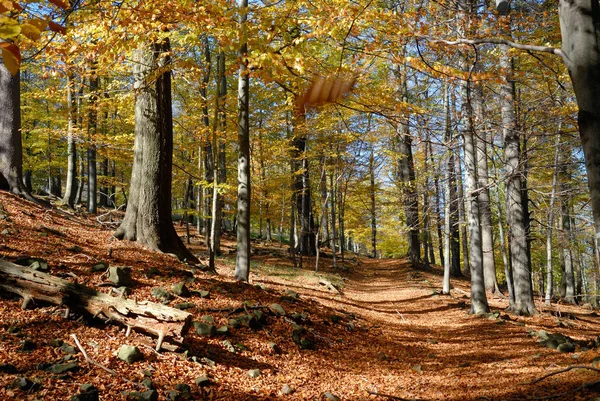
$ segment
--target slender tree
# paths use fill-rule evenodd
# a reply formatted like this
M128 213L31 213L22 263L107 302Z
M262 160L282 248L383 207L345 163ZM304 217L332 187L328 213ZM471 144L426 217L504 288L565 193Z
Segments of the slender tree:
M239 281L248 281L250 265L250 197L251 193L250 180L250 151L249 128L249 72L246 59L248 51L246 28L248 13L248 0L238 0L240 40L239 54L238 99L238 187L237 210L237 252L235 274L235 279Z

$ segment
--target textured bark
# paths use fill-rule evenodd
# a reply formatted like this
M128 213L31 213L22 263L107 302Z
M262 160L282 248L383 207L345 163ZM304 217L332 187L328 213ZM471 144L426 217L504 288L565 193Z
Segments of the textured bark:
M198 199L198 208L201 212L198 218L198 233L204 230L205 238L205 245L210 247L211 207L211 190L210 185L202 187L202 197L199 192ZM200 88L200 94L202 98L202 118L203 124L207 129L210 127L207 88L210 81L210 75L212 68L211 53L210 44L207 36L203 36L203 41L204 45L205 67L202 84ZM203 143L198 152L203 156L198 159L204 173L204 179L208 184L212 184L214 179L213 162L213 152L211 140L208 137L203 139Z
M553 175L550 198L548 217L546 231L546 272L547 276L546 281L545 300L545 304L549 306L551 304L553 293L553 277L552 254L552 237L554 221L554 206L556 198L556 195L558 176L560 157L560 141L561 135L558 133L555 146L554 167Z
M296 247L302 256L313 256L316 254L315 243L315 229L314 216L312 210L312 200L310 184L309 165L306 155L307 145L307 139L304 133L298 132L303 130L305 125L305 114L296 117L296 123L294 129L297 133L293 141L292 151L294 162L294 191L296 195L296 208L300 222L299 242Z
M568 69L573 85L579 109L578 117L580 138L583 148L590 192L590 202L592 207L596 240L600 240L600 107L600 41L600 0L560 0L559 5L559 14L562 39L563 59Z
M85 312L95 317L101 316L131 328L159 336L158 351L164 337L169 337L181 342L189 330L192 322L192 314L157 303L129 300L99 292L91 288L25 267L19 266L12 263L0 260L0 288L5 291L17 294L24 298L23 307L27 307L31 300L40 300L63 306L75 310Z
M95 63L90 70L89 87L90 92L89 97L88 132L88 138L87 159L88 165L87 208L88 213L96 214L97 210L97 176L96 153L96 147L95 143L98 124L98 112L97 105L99 81L96 72Z
M444 229L445 235L444 240L446 257L444 261L443 293L450 293L450 276L456 277L461 276L460 261L460 252L458 220L458 201L455 168L455 141L451 127L450 98L448 91L448 86L445 86L445 114L444 141L448 146L445 176L445 194Z
M21 128L20 99L20 78L19 73L13 77L1 61L0 66L0 174L0 188L6 189L17 195L32 201L35 201L23 183L22 168L22 151Z
M476 124L475 128L476 138L477 174L478 184L478 202L480 214L483 265L485 285L486 291L493 293L498 290L494 257L494 249L493 234L491 218L491 207L489 185L488 162L487 144L488 140L488 135L485 123L485 117L483 97L483 86L478 82L474 87L472 99Z
M67 159L67 170L66 187L64 195L63 202L72 208L74 207L76 195L77 183L77 150L75 136L75 131L77 127L77 101L75 93L75 80L73 74L69 71L67 75L67 102L69 109L68 108L67 149L68 154Z
M574 267L572 249L571 250L572 240L571 219L569 213L569 199L564 199L561 205L561 240L562 248L561 250L564 268L564 285L565 289L563 297L567 303L576 304L576 293Z
M139 47L134 54L134 87L136 91L134 159L130 184L130 193L126 213L122 223L115 233L115 238L133 240L152 249L173 254L182 260L197 262L197 258L189 252L174 230L171 214L171 196L173 139L171 97L171 74L168 68L170 60L166 55L171 48L166 38L161 42ZM156 77L156 69L162 69L162 73Z
M376 199L375 170L375 164L374 147L375 146L371 145L369 160L370 193L370 209L371 231L371 256L376 259L377 256L377 228ZM369 128L366 130L369 131Z
M532 315L537 313L534 303L531 282L530 260L528 248L527 222L528 218L524 209L523 194L520 141L515 110L515 89L511 81L512 71L512 64L506 47L502 47L501 66L505 72L506 78L501 85L502 123L504 151L506 162L505 168L506 180L506 211L509 230L509 245L515 295L515 304L512 312L522 315Z
M415 266L421 261L421 242L419 238L419 194L418 196L415 180L415 167L412 152L412 139L410 135L408 124L408 116L405 116L405 120L398 125L396 132L396 144L398 156L398 178L400 182L405 201L404 211L406 219L406 225L408 228L408 257L412 265ZM402 99L405 103L408 99L408 90L406 80L406 67L399 65L397 74Z
M250 201L251 197L250 176L249 111L249 73L246 60L248 49L247 45L246 28L248 8L248 0L238 0L239 22L241 41L239 52L240 63L238 81L238 186L237 209L237 250L235 274L235 279L241 281L248 281L250 266Z
M489 308L485 291L485 287L483 265L483 255L481 239L481 227L479 211L475 141L472 122L472 111L469 99L470 85L468 81L463 85L463 109L466 109L466 116L463 122L463 127L464 131L463 136L466 194L465 194L468 204L469 202L467 221L470 241L469 263L471 278L471 313L480 314L489 312Z

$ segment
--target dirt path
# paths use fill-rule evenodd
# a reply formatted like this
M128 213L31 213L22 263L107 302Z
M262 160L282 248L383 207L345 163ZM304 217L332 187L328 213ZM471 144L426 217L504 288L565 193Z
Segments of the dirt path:
M599 328L595 318L579 308L562 307L562 313L572 313L578 320L565 320L572 328L557 327L559 319L546 313L531 319L505 315L506 300L491 299L492 310L501 312L501 318L480 317L469 315L468 280L455 281L451 296L440 295L442 272L438 270L419 271L412 269L403 261L365 259L346 280L342 296L333 296L318 289L303 288L305 294L338 311L353 314L359 317L360 329L348 339L343 358L338 357L335 369L340 375L337 383L342 399L384 399L385 397L367 397L367 391L386 394L407 399L442 400L516 400L555 395L577 387L585 382L598 380L596 373L580 371L571 372L548 379L536 385L524 384L548 373L571 365L588 364L598 354L595 350L570 354L565 354L537 345L535 339L527 335L528 331L544 329L550 332L558 332L580 339L594 338ZM573 393L554 399L569 400L589 400L591 394Z

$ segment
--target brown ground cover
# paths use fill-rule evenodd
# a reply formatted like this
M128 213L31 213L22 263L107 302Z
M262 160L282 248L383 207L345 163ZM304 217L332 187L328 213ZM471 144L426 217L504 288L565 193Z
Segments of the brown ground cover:
M378 393L405 399L436 400L508 400L543 399L569 391L555 400L590 400L600 395L587 390L572 391L585 383L600 380L597 372L579 369L553 376L533 385L528 383L547 374L574 365L592 366L592 360L598 356L598 349L562 353L539 345L528 333L532 330L560 333L581 341L595 339L600 333L600 318L588 308L556 305L549 309L537 304L542 313L529 319L503 313L508 301L499 297L489 300L493 310L500 312L500 318L469 315L469 280L454 280L451 296L440 295L442 272L439 267L419 270L411 268L405 260L376 260L350 255L343 264L347 272L332 271L330 256L322 256L319 274L314 272L314 258L303 260L303 270L293 268L285 251L276 244L254 244L253 268L250 285L233 282L234 245L232 240L223 242L226 255L218 260L218 276L196 271L190 289L211 291L208 299L194 295L185 300L195 303L194 320L210 314L220 326L233 316L228 310L246 303L247 308L280 303L289 315L285 318L269 314L263 329L233 328L227 335L208 338L189 332L187 353L152 351L153 339L139 332L126 338L123 327L90 320L75 314L64 320L64 308L41 303L22 312L20 299L8 295L0 297L0 364L10 363L18 369L16 374L0 373L0 400L69 400L83 383L91 383L100 390L100 400L125 400L124 391L134 391L147 374L151 377L162 401L178 382L191 385L194 400L323 400L328 392L344 400L384 400L393 398L369 394ZM23 255L46 258L53 273L108 292L100 273L90 273L90 266L100 261L132 267L134 282L131 298L152 300L151 289L158 286L166 288L182 280L190 268L168 256L154 253L132 243L112 240L110 227L89 216L58 209L49 210L0 192L0 203L4 206L6 218L0 220L0 255L9 262ZM92 359L117 373L116 377L96 366L87 366L81 353L73 357L81 365L77 372L57 376L39 368L38 364L60 362L66 354L49 344L54 338L73 343L69 335L75 334ZM306 314L302 323L316 349L301 349L292 339L293 326L288 316L293 312ZM138 345L146 358L132 365L118 359L116 353L122 344ZM42 384L38 391L29 393L10 388L10 382L23 375ZM326 289L318 281L324 278L341 286L341 294ZM204 374L212 380L209 386L198 389L193 380ZM297 302L280 299L286 289L299 293ZM200 237L191 238L194 252L204 256ZM35 343L34 350L20 351L24 339ZM261 369L260 377L250 378L249 369ZM225 339L238 348L235 354L227 350ZM280 392L285 384L295 391L286 396ZM282 352L273 352L269 343L275 342Z

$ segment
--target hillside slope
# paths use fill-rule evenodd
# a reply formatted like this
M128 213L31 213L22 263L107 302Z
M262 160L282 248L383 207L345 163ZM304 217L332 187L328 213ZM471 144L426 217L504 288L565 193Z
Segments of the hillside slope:
M345 273L332 272L330 258L323 257L319 274L313 273L314 260L303 259L304 270L294 269L284 250L275 245L255 245L251 284L238 284L232 280L235 256L232 241L224 241L225 256L218 260L218 275L190 271L189 267L166 255L156 254L134 244L112 240L110 224L99 223L95 218L58 209L48 210L1 192L0 197L0 254L10 262L23 255L47 260L51 273L108 292L102 272L91 273L90 267L100 262L131 267L134 281L129 299L160 301L151 294L157 286L168 290L184 280L192 295L174 297L168 305L191 303L194 320L220 327L229 325L228 332L207 337L190 331L186 352L154 352L154 338L137 332L126 338L124 327L72 314L65 320L63 307L39 303L23 312L20 299L6 294L0 298L0 400L70 400L85 382L97 387L100 400L133 400L132 391L145 392L142 381L149 377L160 399L239 400L319 400L324 399L359 400L409 399L432 400L503 400L540 399L568 392L558 400L590 400L596 396L588 390L573 392L577 387L600 379L597 371L575 370L556 375L535 384L526 384L547 374L574 365L590 365L599 352L591 343L600 333L600 318L593 312L580 307L556 306L535 317L525 318L505 314L506 300L490 299L495 315L469 316L468 280L455 281L451 296L440 295L441 269L415 270L404 260L375 260L351 256ZM528 333L543 331L570 336L576 343L575 352L564 353L542 345ZM119 359L116 354L122 344L138 345L145 359L131 364ZM72 333L78 338L89 357L115 374L94 365L88 366L82 354L59 344L63 342L74 345ZM78 366L75 370L57 374L48 370L49 365L75 361ZM16 379L25 377L40 385L25 391L13 386ZM192 238L192 249L202 257L205 251L199 238ZM341 294L318 283L325 279L341 288ZM251 324L241 316L254 314ZM203 377L209 380L197 384L196 379Z

